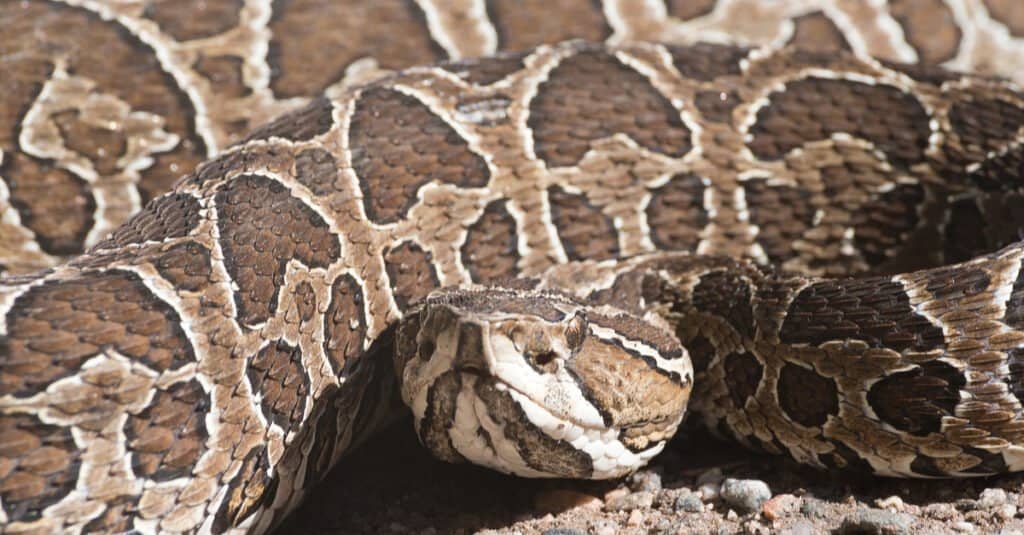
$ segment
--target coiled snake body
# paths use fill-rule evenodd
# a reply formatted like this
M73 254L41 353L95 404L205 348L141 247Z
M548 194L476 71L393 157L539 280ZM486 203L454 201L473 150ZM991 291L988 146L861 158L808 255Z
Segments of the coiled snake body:
M382 21L365 29L366 41L390 25L428 26L428 44L379 45L324 30L284 39L280 24L324 20L327 15L257 2L215 5L206 24L184 25L164 3L71 7L41 2L0 3L2 33L49 46L0 42L10 101L0 112L17 136L3 138L5 279L0 282L0 523L7 531L264 531L274 525L341 456L405 403L412 409L421 441L443 459L468 460L526 476L609 478L634 470L660 451L689 407L717 431L810 465L916 477L983 475L1024 469L1021 350L1024 346L1024 250L1017 240L1024 93L1002 79L944 71L928 62L971 68L998 48L1008 73L1022 51L998 2L948 8L958 44L943 58L941 34L919 41L915 15L902 5L831 8L779 14L781 34L761 34L765 47L680 42L679 28L699 27L719 37L734 1L702 14L609 0L597 13L577 6L549 30L516 16L562 14L562 7L425 1L410 7L353 3L350 20ZM307 56L305 78L285 69L306 38L330 35L348 56L342 70L321 64L345 55ZM300 103L304 105L256 129L165 190L170 177L247 129L247 124ZM527 50L382 74L379 69L431 62L439 47L453 56L492 52L500 46ZM103 70L150 46L158 53L133 65L136 92ZM70 27L110 38L101 56L69 45ZM869 50L865 36L898 23L904 43ZM609 31L615 44L539 43L573 37L603 39ZM642 30L670 44L628 42ZM985 25L1000 25L1003 38L986 40ZM89 251L60 265L57 260L84 247ZM333 82L324 97L301 97Z

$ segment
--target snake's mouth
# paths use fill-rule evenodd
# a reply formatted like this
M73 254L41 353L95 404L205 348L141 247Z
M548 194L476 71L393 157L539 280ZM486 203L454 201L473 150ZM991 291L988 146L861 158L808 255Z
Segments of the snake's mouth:
M512 383L494 374L477 367L469 366L460 366L453 369L456 373L466 376L474 377L477 381L485 382L497 390L508 392L520 406L525 402L531 403L532 407L545 413L552 419L577 427L584 431L603 433L610 431L619 432L619 428L612 426L597 426L573 417L569 414L563 414L557 413L546 406L543 402L539 401L523 390L518 388Z

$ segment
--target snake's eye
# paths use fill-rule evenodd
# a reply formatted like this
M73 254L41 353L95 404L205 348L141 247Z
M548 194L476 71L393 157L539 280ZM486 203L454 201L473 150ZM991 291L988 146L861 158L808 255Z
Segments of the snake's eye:
M577 313L568 323L565 332L566 343L570 351L574 352L580 348L586 336L587 330L587 320L581 313Z

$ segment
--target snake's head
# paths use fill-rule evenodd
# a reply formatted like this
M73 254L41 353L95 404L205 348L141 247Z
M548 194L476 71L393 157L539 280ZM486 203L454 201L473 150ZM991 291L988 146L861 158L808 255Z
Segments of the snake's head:
M395 361L404 401L412 409L419 438L441 460L470 462L521 476L601 479L621 476L637 469L662 450L681 422L691 388L693 374L689 358L674 336L640 318L609 307L590 307L558 293L491 288L436 291L405 318L399 328Z

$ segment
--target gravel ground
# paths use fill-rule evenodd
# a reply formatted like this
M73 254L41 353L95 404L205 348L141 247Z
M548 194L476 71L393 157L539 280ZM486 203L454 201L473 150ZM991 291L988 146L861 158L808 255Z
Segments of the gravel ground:
M409 421L401 421L342 462L297 512L280 527L279 533L367 533L605 535L639 533L979 533L1024 534L1024 475L949 481L911 481L818 472L775 457L758 456L733 445L719 442L698 431L685 431L650 467L624 480L601 482L518 479L468 465L451 465L436 461L417 443Z

